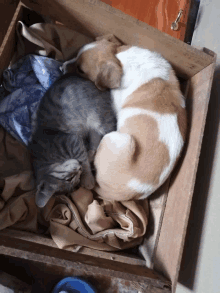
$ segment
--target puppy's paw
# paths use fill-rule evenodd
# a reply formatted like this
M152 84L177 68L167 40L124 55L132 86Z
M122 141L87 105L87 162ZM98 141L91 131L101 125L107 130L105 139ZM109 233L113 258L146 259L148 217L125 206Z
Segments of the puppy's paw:
M95 179L93 175L91 174L84 174L83 176L82 174L81 181L81 186L86 189L90 190L94 188L95 184Z

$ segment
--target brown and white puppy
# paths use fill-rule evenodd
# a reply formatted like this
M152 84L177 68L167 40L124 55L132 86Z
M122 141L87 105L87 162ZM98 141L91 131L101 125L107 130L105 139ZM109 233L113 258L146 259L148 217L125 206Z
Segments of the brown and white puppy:
M118 121L116 132L112 132L104 136L97 151L95 158L96 177L97 183L95 190L101 197L111 200L122 201L134 199L144 199L150 195L165 182L172 171L181 153L186 135L187 122L184 98L181 93L178 81L170 64L158 53L134 46L124 46L113 37L107 37L100 38L95 42L84 46L79 52L74 63L70 60L69 65L74 66L81 75L93 81L99 89L110 88Z

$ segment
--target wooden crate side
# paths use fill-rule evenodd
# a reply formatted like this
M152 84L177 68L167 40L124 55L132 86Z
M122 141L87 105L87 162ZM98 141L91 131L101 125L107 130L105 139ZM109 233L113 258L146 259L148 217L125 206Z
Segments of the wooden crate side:
M109 293L138 293L167 293L171 291L168 289L162 289L154 287L149 288L146 284L115 278L110 277L99 274L94 274L76 270L72 267L60 267L62 266L48 264L22 259L22 261L18 258L4 256L0 256L0 261L6 272L15 276L19 278L22 276L29 284L34 284L34 292L47 293L51 293L56 284L63 278L71 276L77 276L82 278L90 283L94 288L95 292L100 293L100 292ZM19 270L17 269L19 266Z
M16 10L11 22L9 26L6 34L3 40L2 44L0 48L0 76L1 76L3 71L7 68L11 60L14 53L14 49L16 42L16 26L17 22L21 17L23 10L23 5L20 1L19 3Z
M191 78L188 97L189 101L189 109L190 131L187 144L180 163L173 174L167 200L161 231L155 257L155 264L154 268L172 281L172 292L175 292L182 254L192 198L195 183L198 164L206 118L212 83L215 65L215 57L213 63Z
M158 189L149 199L150 219L149 217L150 224L146 233L143 244L138 247L140 251L146 260L147 267L152 268L154 267L154 259L156 252L160 234L166 203L169 190L170 182L170 177L161 188ZM180 79L180 82L182 94L186 97L188 96L189 85L189 81Z
M158 242L159 238L162 221L166 204L167 197L169 188L169 179L161 186L149 199L149 227L148 225L147 230L143 243L139 246L139 250L141 254L142 254L146 261L146 266L150 268L153 268L154 262L154 257Z
M212 63L212 57L207 54L196 49L179 40L172 37L120 11L98 0L85 0L81 1L73 0L55 0L37 0L33 2L29 0L23 0L27 5L37 11L45 15L49 14L52 18L61 22L69 27L79 31L91 37L95 37L101 35L110 33L114 34L125 43L141 46L154 50L162 54L173 66L181 77L188 78L193 76L207 66Z
M110 252L100 251L93 249L82 247L77 253L94 256L95 257L100 257L98 258L113 260L119 262L136 265L145 266L145 261L138 257L121 252ZM30 232L17 230L10 228L8 228L1 231L0 232L0 237L8 236L14 238L32 242L48 246L48 247L52 247L57 248L57 246L50 236L48 236L48 237L36 234Z
M11 292L31 293L32 289L32 286L22 281L14 276L10 274L5 273L4 271L0 270L0 292L4 293ZM3 265L2 267L4 267Z
M0 28L1 26L0 35L0 46L6 34L11 21L16 10L19 0L10 1L10 2L7 0L1 0L0 3Z
M28 259L37 262L44 263L47 265L55 265L59 267L68 267L81 272L107 276L110 278L117 278L133 282L137 282L145 286L149 286L149 288L156 288L170 291L170 282L165 279L152 270L142 266L124 264L122 263L105 259L105 260L95 257L62 250L44 245L18 239L6 236L0 238L0 254L16 257L23 259Z

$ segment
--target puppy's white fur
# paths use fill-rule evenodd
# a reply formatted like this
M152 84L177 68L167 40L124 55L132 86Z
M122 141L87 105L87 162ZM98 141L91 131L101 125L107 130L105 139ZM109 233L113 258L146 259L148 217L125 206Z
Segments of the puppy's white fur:
M120 61L123 66L123 74L120 88L111 90L114 101L115 110L118 113L126 101L129 96L137 89L142 85L157 77L163 78L165 80L169 80L169 71L171 68L170 64L159 54L150 51L145 49L133 46L126 50L115 55Z
M173 169L182 149L185 137L181 134L179 121L178 110L175 112L172 101L167 103L164 112L157 108L158 99L155 103L153 110L148 108L147 93L145 94L143 88L143 102L138 91L143 85L147 85L150 82L157 79L166 81L165 87L170 84L165 98L169 100L169 90L171 99L175 99L176 108L180 107L184 112L185 104L185 100L179 89L177 79L173 73L171 65L160 54L135 46L133 46L121 51L115 55L122 65L123 73L120 87L111 91L115 110L118 118L117 131L107 134L102 140L97 152L95 159L95 165L97 169L97 183L96 192L105 198L116 200L143 199L147 197L163 184L170 174ZM149 140L155 139L156 136L155 146L157 147L159 141L161 149L164 153L160 154L162 159L161 164L154 160L157 155L157 149L155 149L155 157L151 162L157 162L158 170L155 171L154 166L146 165L151 161L150 154L154 151L152 146L149 154L145 152L144 147ZM96 51L96 42L84 47L80 54L90 49ZM152 168L156 179L157 175L159 179L156 184L156 180L149 182L148 177L152 172ZM156 121L157 126L150 130L153 134L145 137L146 132L149 135L149 129ZM131 104L137 102L144 107L128 106L129 102ZM186 123L185 112L182 114L183 129ZM139 155L138 159L134 159L135 155L140 147L142 151ZM146 120L150 123L144 125L139 123ZM168 163L163 159L168 157ZM129 125L134 126L133 131Z

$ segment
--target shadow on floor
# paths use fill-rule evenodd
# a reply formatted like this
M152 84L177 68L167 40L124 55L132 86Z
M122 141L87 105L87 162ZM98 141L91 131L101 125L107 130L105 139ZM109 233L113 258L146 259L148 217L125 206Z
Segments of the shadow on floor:
M183 255L179 277L179 282L186 287L193 290L195 281L195 277L198 261L198 257L206 210L206 206L208 197L213 166L216 147L220 116L220 65L215 70L211 94L210 101L202 147L196 182L192 203L191 211L189 221Z

